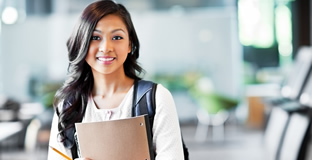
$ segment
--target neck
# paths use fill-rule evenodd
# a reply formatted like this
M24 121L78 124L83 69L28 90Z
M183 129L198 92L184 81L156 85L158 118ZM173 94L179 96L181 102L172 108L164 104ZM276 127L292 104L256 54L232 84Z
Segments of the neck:
M128 77L124 74L112 75L106 75L100 74L102 75L97 75L93 74L94 78L94 85L92 91L92 93L93 97L98 96L105 97L109 97L117 93L126 93L132 86L134 82L134 80Z

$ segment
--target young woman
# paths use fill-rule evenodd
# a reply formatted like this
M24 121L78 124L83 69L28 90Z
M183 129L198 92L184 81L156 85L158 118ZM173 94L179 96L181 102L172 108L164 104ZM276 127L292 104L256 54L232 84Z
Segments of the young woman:
M49 145L64 153L68 156L74 159L78 157L75 151L76 145L71 141L75 131L74 126L74 122L90 122L103 121L127 118L131 116L133 92L133 85L135 81L141 79L138 74L142 72L142 68L138 65L137 60L139 56L139 42L129 13L124 6L109 0L95 2L86 7L81 16L78 23L69 39L67 43L69 59L68 76L63 86L58 91L55 97L55 108L56 112L53 119ZM156 160L180 160L184 159L181 139L181 135L176 108L171 93L165 88L162 85L158 84L156 92L156 113L153 126L153 143L156 156ZM54 151L49 148L48 159L51 160L61 159L61 157ZM89 157L83 157L82 159L86 159Z

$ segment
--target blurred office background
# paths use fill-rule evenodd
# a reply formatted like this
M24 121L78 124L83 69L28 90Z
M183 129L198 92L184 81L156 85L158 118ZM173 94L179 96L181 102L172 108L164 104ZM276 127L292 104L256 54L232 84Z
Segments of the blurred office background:
M310 146L310 112L309 89L303 89L309 86L311 45L312 1L308 0L117 0L117 2L124 4L129 10L141 44L141 48L139 61L146 72L144 78L163 84L171 91L176 103L183 135L190 152L191 159L222 159L227 160L240 159L268 159L267 155L282 160L285 148L298 159L309 159ZM46 159L50 125L53 112L52 103L55 92L62 84L65 78L68 64L66 42L82 10L94 0L0 0L0 159L9 160ZM287 139L294 115L303 113L308 121L293 123L304 128L301 134L296 134L298 142L290 142L296 148L287 148ZM270 133L281 133L280 138L270 139ZM296 104L287 110L283 105ZM297 58L299 53L305 54L305 58ZM281 128L281 131L271 131L272 128ZM278 113L275 121L271 113ZM279 116L284 116L285 121L281 122ZM297 87L298 93L293 87Z

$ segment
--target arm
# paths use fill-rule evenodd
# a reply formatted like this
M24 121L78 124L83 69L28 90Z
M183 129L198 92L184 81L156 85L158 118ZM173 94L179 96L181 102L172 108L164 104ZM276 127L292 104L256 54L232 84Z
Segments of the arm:
M156 114L154 118L153 131L153 138L154 146L156 143L156 160L180 160L184 159L182 145L181 134L178 117L175 104L172 96L170 92L165 88L161 85L158 85L156 92Z
M66 149L61 142L59 142L57 138L58 132L58 117L56 113L54 113L54 114L51 127L50 135L49 146L51 146L55 148L61 152L69 157L72 157L71 154L70 150ZM59 155L59 154L54 151L49 147L48 154L48 160L55 160L63 158Z

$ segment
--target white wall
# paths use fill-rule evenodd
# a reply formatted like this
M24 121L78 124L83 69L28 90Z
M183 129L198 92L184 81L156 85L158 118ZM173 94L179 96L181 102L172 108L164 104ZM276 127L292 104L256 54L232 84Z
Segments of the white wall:
M140 62L148 73L171 73L175 74L187 71L197 71L202 72L211 77L215 84L217 91L224 94L235 97L239 96L242 82L242 50L238 40L236 17L235 12L235 8L209 8L211 9L196 10L184 12L178 14L174 12L152 12L144 14L138 13L133 14L133 19L141 44L141 53Z
M4 94L24 100L28 100L28 87L29 79L34 76L40 79L45 79L50 81L63 79L66 74L67 64L67 52L65 43L78 16L49 16L47 17L30 17L23 23L12 25L2 25L1 46L1 67L3 71L1 77L3 85Z
M238 41L237 32L235 10L234 8L214 8L210 9L173 13L169 11L155 12L131 12L132 16L141 44L141 55L139 60L145 69L149 74L160 73L179 73L192 70L201 71L212 77L218 91L233 96L237 96L240 91L241 80L242 78L241 71L242 61L241 48ZM29 98L27 92L27 87L30 77L36 76L42 79L55 80L63 79L66 73L67 67L67 52L65 43L79 15L54 15L45 17L30 17L23 23L15 25L2 25L0 64L0 75L3 85L3 89L5 94L25 100Z

